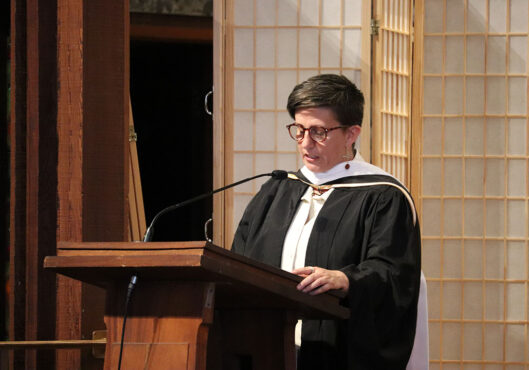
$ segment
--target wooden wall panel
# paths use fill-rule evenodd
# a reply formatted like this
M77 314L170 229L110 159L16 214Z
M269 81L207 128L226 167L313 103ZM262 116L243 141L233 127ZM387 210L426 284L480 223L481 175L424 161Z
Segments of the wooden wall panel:
M226 25L224 21L226 14L226 6L225 1L215 1L213 12L213 83L214 88L213 99L213 150L214 154L213 163L213 188L216 189L226 185L224 166L225 160L225 134L224 130L225 114L225 92L227 88L226 84L230 82L225 77L226 69L226 62L225 55L229 50L228 41L230 40L225 37ZM224 237L224 212L225 198L223 193L213 196L213 218L215 221L213 224L213 240L215 244L221 246L225 245Z
M58 141L58 186L59 206L57 239L63 241L122 241L127 239L128 210L127 205L128 183L127 160L129 100L129 45L128 2L97 0L78 2L58 0L58 54L59 58ZM58 281L57 337L63 339L89 339L93 329L103 329L102 314L104 306L102 292L61 276ZM82 362L83 369L101 366L86 351L81 356L78 350L57 352L57 368L78 368Z
M11 175L11 244L12 248L11 271L12 292L10 310L12 315L10 335L12 339L36 340L53 338L55 333L55 275L43 270L42 263L45 256L55 253L56 207L56 155L57 139L55 126L56 106L56 26L55 0L29 0L11 2L14 41L12 48L13 64L12 85L15 91L12 97L12 128L11 145L13 149L11 157L12 168ZM25 353L15 353L12 359L14 365L35 368L39 365L52 367L54 363L53 352L26 351Z
M25 291L16 287L25 286L25 233L26 183L25 179L26 163L25 155L26 149L25 137L26 133L26 90L25 85L26 63L26 2L11 0L11 48L10 52L11 66L11 95L10 164L10 243L11 247L10 254L10 285L9 308L10 315L9 336L10 340L23 340L25 336ZM10 365L19 368L24 367L24 352L17 351L11 354Z
M83 36L83 167L83 234L85 241L122 241L128 239L128 214L123 190L129 181L124 169L129 167L125 155L128 151L129 79L129 20L128 1L89 0L84 3Z
M76 4L66 1L58 0L58 20L62 22L58 29L58 77L61 82L58 92L58 135L59 139L58 148L58 240L82 241L82 103L83 62L82 55L83 19L82 2ZM64 339L80 339L81 299L81 283L58 275L57 294L57 338ZM73 368L80 368L80 357L78 351L70 350L57 352L57 366L65 368L68 364Z
M3 261L3 272L0 277L0 302L4 302L0 307L0 317L5 318L8 312L7 305L7 296L8 292L5 288L8 281L7 275L5 272L9 258L9 232L8 228L9 212L7 211L9 208L9 165L10 161L8 139L9 124L8 123L8 76L6 72L9 64L8 55L8 41L10 33L10 3L5 1L0 4L0 72L0 92L0 207L3 211L0 215L0 261ZM0 321L0 337L6 339L8 335L8 326L6 320ZM0 355L0 367L3 360L6 364L7 355Z
M55 323L53 319L55 310L55 274L43 270L43 261L45 256L55 253L56 224L57 142L55 123L57 109L56 76L57 65L55 48L56 42L56 0L35 0L27 2L27 126L26 179L27 183L26 210L26 278L28 283L26 287L26 339L31 340L47 339L54 336ZM53 366L54 360L52 351L28 352L26 358L26 367Z
M58 277L42 268L43 257L56 254L56 241L123 241L127 239L128 211L127 207L128 171L129 33L127 1L11 0L11 50L12 72L11 114L10 255L10 340L89 339L93 329L104 329L102 318L104 302L102 292L69 279ZM21 350L11 353L11 366L18 369L53 368L61 369L100 368L103 361L94 361L88 351L72 350L51 351Z

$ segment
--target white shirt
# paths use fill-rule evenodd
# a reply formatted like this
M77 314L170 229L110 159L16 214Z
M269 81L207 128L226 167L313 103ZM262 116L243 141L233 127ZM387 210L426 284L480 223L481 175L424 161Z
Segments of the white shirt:
M313 190L310 186L303 195L299 206L287 232L283 246L281 265L281 269L291 272L294 269L305 266L306 251L310 235L316 218L328 198L334 189L330 189L321 195L313 195ZM377 167L365 162L358 152L353 160L345 162L341 162L326 172L318 173L313 172L304 166L300 170L306 178L313 184L320 185L343 177L370 174L377 174L390 175ZM299 320L296 326L295 333L295 342L298 347L301 343L301 320Z
M283 246L281 266L282 269L291 272L293 269L305 266L305 258L308 241L314 224L315 219L333 190L333 188L319 196L313 196L312 188L309 187L302 197L299 206L287 232ZM353 160L345 162L341 162L326 172L318 173L312 172L304 166L301 171L306 178L313 184L319 185L344 177L371 174L390 175L381 169L364 161L358 152Z
M292 222L287 233L283 247L281 265L281 269L291 272L294 269L305 266L305 260L307 247L313 226L317 216L330 194L335 189L331 189L320 195L313 195L313 189L309 186L302 198ZM295 345L301 346L301 331L302 321L298 320L295 329Z

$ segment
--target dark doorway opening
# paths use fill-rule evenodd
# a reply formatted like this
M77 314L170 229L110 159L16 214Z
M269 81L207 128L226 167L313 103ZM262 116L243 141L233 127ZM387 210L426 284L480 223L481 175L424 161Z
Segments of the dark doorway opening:
M213 173L212 162L212 117L204 111L204 97L212 89L213 77L213 64L212 43L173 42L150 40L132 40L130 49L131 71L131 100L135 129L138 135L137 146L147 225L151 222L156 213L168 205L178 203L211 190ZM204 240L204 223L212 216L212 198L179 209L160 218L155 228L153 241L165 241Z

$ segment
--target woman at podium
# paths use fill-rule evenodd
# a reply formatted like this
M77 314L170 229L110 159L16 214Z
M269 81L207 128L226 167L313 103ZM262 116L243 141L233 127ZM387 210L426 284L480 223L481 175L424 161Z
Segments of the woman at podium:
M312 77L295 87L288 98L287 110L295 121L287 126L288 135L295 140L304 165L300 170L281 180L271 179L265 183L246 209L235 234L232 251L297 274L304 277L297 289L313 295L336 289L348 292L343 304L349 307L351 314L349 320L303 320L299 336L298 369L405 369L414 343L420 276L420 240L419 227L413 202L406 188L396 179L381 169L365 162L354 147L361 131L364 101L362 93L344 76L327 74Z

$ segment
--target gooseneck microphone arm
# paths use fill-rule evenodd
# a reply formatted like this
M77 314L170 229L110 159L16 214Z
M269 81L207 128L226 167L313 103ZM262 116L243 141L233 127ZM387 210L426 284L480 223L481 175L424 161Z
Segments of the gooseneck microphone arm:
M238 185L257 178L267 176L271 176L275 179L285 179L288 175L287 171L275 170L270 173L260 174L234 183L212 191L198 196L180 203L172 205L163 209L155 215L146 232L143 239L143 242L148 242L152 240L153 232L153 226L161 216L169 212L194 202L210 196L216 193ZM125 332L125 327L129 303L138 278L135 273L131 278L127 292L125 306L125 311L123 318L122 330L119 355L118 370L121 370L121 365Z
M163 215L167 213L197 201L211 196L216 193L260 177L269 176L279 180L286 178L289 174L285 171L281 170L276 170L269 173L261 174L248 178L244 179L220 188L214 190L210 192L206 193L176 204L166 207L156 214L149 226L143 238L143 242L148 242L152 240L154 229L153 227L157 220Z

